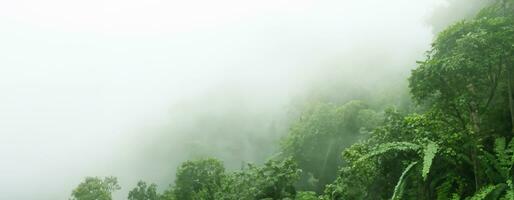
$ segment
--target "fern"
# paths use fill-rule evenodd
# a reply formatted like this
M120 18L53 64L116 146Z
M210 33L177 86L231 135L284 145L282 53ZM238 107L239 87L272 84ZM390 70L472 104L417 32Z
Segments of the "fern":
M513 180L509 180L508 179L507 184L508 189L503 199L510 200L514 200L514 187L512 181Z
M510 156L508 156L508 152L506 150L506 143L505 138L501 137L502 138L497 138L495 141L494 149L498 162L499 166L497 166L498 170L501 174L501 175L505 177L508 176L508 173L511 167L511 161L512 161Z
M451 198L451 200L460 200L461 199L459 195L455 193L454 193Z
M426 180L432 164L434 158L437 152L439 147L438 146L435 142L430 142L426 147L424 150L423 164L422 173L423 180Z
M499 137L501 138L497 138L495 141L494 149L496 154L498 158L505 158L506 156L505 151L506 141L504 137Z
M437 196L437 200L444 200L451 199L457 194L453 193L454 186L453 186L458 180L457 181L457 176L454 174L449 174L445 175L438 178L443 178L445 179L444 182L437 186L436 191ZM433 179L432 182L435 182Z
M489 178L497 182L501 182L506 183L505 181L509 180L511 176L510 177L510 172L513 166L514 162L514 138L507 146L505 138L501 137L495 140L494 147L494 154L484 151L482 157L485 162L484 165L489 166L485 171Z
M495 186L490 185L483 188L475 194L472 199L482 199L488 197L494 199L498 199L499 195L503 195L502 200L514 200L514 188L512 182L510 172L513 166L514 162L514 139L507 144L505 138L501 137L495 140L494 147L494 155L486 151L484 151L483 157L486 162L485 165L489 166L485 171L489 179L494 181Z
M471 197L470 200L482 200L484 199L499 186L497 185L489 185L482 187L478 192L474 194L475 195Z
M391 199L393 200L397 200L401 199L401 196L403 193L404 188L405 184L405 180L406 176L411 169L418 163L416 162L412 162L403 172L400 177L395 187L393 195Z
M513 165L511 164L514 163L514 139L510 139L512 140L510 141L506 150L507 155L509 156L511 161L513 161L509 164Z
M379 155L392 151L407 151L407 150L416 152L420 150L421 146L417 144L406 142L389 142L391 143L387 143L379 145L375 150L363 156L359 159L356 161L359 162L364 161L376 156Z
M419 156L421 149L423 152L423 164L421 174L424 180L428 179L427 178L435 156L438 151L439 147L435 142L430 141L424 148L420 145L414 143L406 142L393 142L382 144L380 145L371 152L365 155L358 159L356 163L362 162L371 158L388 152L395 151L411 151L416 152ZM407 174L418 162L417 161L410 164L403 172L394 190L392 200L399 199L403 193L405 182L405 177Z
M369 159L376 156L392 151L410 151L419 152L422 146L417 144L406 142L391 142L389 143L381 144L373 151L361 157L357 162L361 162ZM439 146L434 142L430 141L427 146L423 150L423 163L422 176L425 181L428 176L428 174L432 165L433 160L439 148Z

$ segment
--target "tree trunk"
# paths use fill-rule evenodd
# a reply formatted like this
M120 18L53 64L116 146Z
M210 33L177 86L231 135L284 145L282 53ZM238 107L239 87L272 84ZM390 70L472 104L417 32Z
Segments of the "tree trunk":
M514 81L513 78L512 66L508 66L507 69L507 74L508 84L507 82L508 88L508 95L509 105L511 124L511 134L514 134L514 106L513 91L512 91L514 87L513 86Z
M473 128L471 136L472 143L471 152L471 157L473 165L473 169L475 180L475 186L477 192L481 187L481 183L480 164L478 157L478 150L480 142L480 137L479 135L480 131L480 127L477 114L476 112L472 112L471 115L472 124Z
M471 150L471 157L473 164L473 170L475 182L475 191L479 191L479 190L481 187L481 181L480 168L478 158L477 146L474 143L473 146Z
M468 104L470 119L470 136L472 143L470 155L473 166L473 169L475 181L475 187L477 191L481 188L481 183L480 164L478 158L478 152L481 138L480 133L481 133L480 126L481 121L480 116L479 107L476 101L472 100ZM469 84L468 87L469 92L475 97L476 91L474 87L473 84Z

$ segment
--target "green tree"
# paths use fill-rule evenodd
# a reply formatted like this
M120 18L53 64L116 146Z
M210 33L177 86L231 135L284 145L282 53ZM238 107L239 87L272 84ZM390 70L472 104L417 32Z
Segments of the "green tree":
M128 200L159 200L159 196L157 192L157 185L153 184L147 185L148 184L142 181L137 182L137 187L131 190L128 195Z
M428 53L427 59L420 63L419 67L413 70L410 80L410 86L414 99L419 103L428 103L432 109L443 114L446 119L453 118L464 134L470 157L474 171L475 189L481 188L483 176L479 159L479 155L483 141L492 135L504 132L510 132L514 134L514 114L512 90L513 79L512 74L514 60L514 24L512 12L504 16L504 5L499 3L483 10L474 20L463 21L451 26L439 34L431 49ZM511 109L505 112L506 107Z
M442 129L444 126L431 118L427 116L414 114L406 116L400 114L393 110L387 110L385 124L376 129L372 132L371 137L355 144L343 152L343 158L348 164L339 170L339 176L334 182L326 187L324 198L331 199L383 199L391 197L399 182L399 178L410 164L416 162L422 164L415 166L414 170L419 171L418 173L408 173L407 177L409 181L413 179L418 182L425 182L430 180L432 172L431 168L435 158L442 159L435 156L438 151L440 145L449 146L454 145L459 139L438 138L439 134L438 130L450 131L450 129ZM424 191L415 191L417 199L423 199ZM436 143L431 141L446 141L449 143ZM449 152L440 152L446 155ZM413 191L407 188L408 192ZM418 185L425 186L423 183ZM414 174L418 174L415 176L410 176Z
M210 158L184 162L177 170L175 184L173 191L177 199L186 200L200 199L209 200L215 200L214 196L221 186L225 171L223 164L218 160Z
M512 174L506 172L510 165L502 170L492 167L495 159L491 159L490 152L504 145L493 145L494 138L501 136L512 138L514 113L512 109L512 76L514 53L514 30L512 2L502 1L484 9L474 19L457 23L439 34L427 56L412 73L409 84L414 100L423 108L424 114L410 114L405 116L392 112L387 113L384 125L374 130L369 138L352 146L344 152L343 158L349 164L342 168L335 182L327 186L324 199L384 199L389 198L422 199L459 199L464 196L474 199L489 198L496 194L510 190ZM416 175L416 171L420 172L421 176Z
M166 190L159 196L159 200L176 200L175 194L173 188L174 187L171 187Z
M118 184L117 177L106 177L103 179L96 177L86 177L84 181L77 186L72 192L72 200L112 200L112 192L113 192L122 188Z
M299 177L301 170L299 170L293 159L289 158L280 161L271 160L267 162L261 167L255 165L249 164L247 169L234 172L228 175L223 184L222 190L219 191L216 199L227 200L252 199L294 199L296 195L296 190L294 186Z
M341 106L330 104L320 103L311 105L302 114L297 122L292 125L289 135L285 138L282 144L282 150L285 156L291 156L297 163L302 172L299 188L306 190L314 190L322 193L324 185L331 182L335 179L334 175L343 163L340 154L343 150L361 138L366 135L360 134L371 129L380 123L381 119L381 115L372 110L364 103L360 101L351 101Z
M295 199L298 200L317 200L319 199L316 194L315 192L307 191L301 191L303 192L298 192L298 194L297 194Z

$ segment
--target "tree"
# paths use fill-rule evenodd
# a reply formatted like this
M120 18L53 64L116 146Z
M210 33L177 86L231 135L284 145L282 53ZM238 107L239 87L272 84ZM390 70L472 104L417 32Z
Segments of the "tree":
M166 190L159 196L159 200L176 200L175 193L173 189L173 187L171 187Z
M175 185L173 189L176 199L185 200L201 199L208 200L215 200L214 194L218 191L221 186L224 175L225 169L221 161L210 158L184 162L178 169L176 175Z
M117 177L106 177L103 179L96 177L86 177L84 181L77 186L72 192L72 200L112 200L112 192L113 192L122 188L118 184Z
M294 199L296 195L295 183L298 181L301 170L299 170L294 160L290 158L286 158L286 159L279 161L270 160L260 167L255 165L249 164L247 169L245 169L229 174L225 180L224 180L222 189L218 193L216 199L225 200L254 199Z
M295 199L298 200L318 200L318 197L317 197L315 192L311 192L301 191L303 192L298 192L298 194L297 194Z
M432 109L444 114L444 118L454 118L466 135L465 139L470 142L469 153L474 171L476 190L482 186L482 174L478 157L483 141L492 135L504 132L510 132L514 135L514 112L512 90L513 79L514 33L513 15L502 15L503 9L498 3L484 10L473 20L463 21L451 26L439 34L427 56L426 60L420 63L419 67L414 70L410 79L410 86L414 99L419 103L428 103ZM510 107L509 111L505 112L505 107Z
M382 199L391 198L395 192L398 196L402 195L410 199L432 199L430 185L433 180L441 173L439 167L443 168L445 173L452 173L453 169L457 171L463 171L459 168L449 167L452 163L441 162L441 160L455 160L454 155L458 153L447 147L452 146L457 146L460 142L457 134L444 135L439 133L448 133L453 131L428 115L413 114L405 116L393 110L387 110L384 124L373 131L368 139L358 142L343 152L343 158L348 164L339 170L339 177L331 184L327 186L324 195L326 199ZM440 164L434 170L434 163ZM409 167L413 163L419 164Z
M343 150L365 136L362 132L372 129L381 122L381 115L374 111L368 108L366 104L360 101L351 101L341 106L324 103L313 104L304 111L297 122L292 125L289 135L285 138L282 144L282 150L285 157L290 156L297 162L299 167L302 171L299 188L303 190L313 190L318 192L322 192L325 185L331 182L335 179L334 175L343 163L340 154Z
M128 200L159 200L159 196L157 192L157 185L153 184L148 185L144 182L140 180L137 184L137 187L131 190L128 195Z

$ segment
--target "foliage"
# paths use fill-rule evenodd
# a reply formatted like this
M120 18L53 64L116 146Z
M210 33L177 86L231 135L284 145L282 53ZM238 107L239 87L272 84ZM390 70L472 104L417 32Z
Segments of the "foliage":
M394 191L393 195L391 199L394 200L401 199L405 186L405 179L408 174L413 167L418 163L416 162L414 162L407 166L407 167L402 173L394 189Z
M419 151L420 147L419 145L407 142L390 142L392 143L387 143L381 144L371 152L361 157L357 160L357 162L361 162L366 161L373 157L392 151L415 151L413 152Z
M178 168L175 182L174 193L177 199L186 200L198 199L213 200L215 199L214 193L218 191L221 186L224 175L225 169L222 163L215 159L199 159L201 160L187 161L185 162Z
M428 176L428 174L432 165L433 160L438 150L438 146L436 143L432 142L430 142L424 150L423 164L422 175L423 179L426 180Z
M287 198L294 199L296 195L296 191L294 185L298 179L301 171L298 169L296 164L293 159L289 158L282 161L275 161L271 160L267 162L261 167L249 164L247 169L244 169L230 174L224 182L222 189L218 194L216 199L230 200L245 199L264 199L268 198L273 199L282 199Z
M295 199L298 200L317 200L319 199L316 194L315 192L310 192L312 191L307 192L305 191L301 191L303 192L298 192L298 194L297 194Z
M492 185L488 185L486 186L485 186L481 189L474 195L469 199L472 200L482 200L487 198L490 194L491 193L495 190L497 186Z
M302 169L301 179L298 186L302 189L314 190L318 192L322 191L324 185L331 182L335 179L334 175L343 164L343 161L339 155L346 148L364 136L362 133L373 128L379 124L381 120L380 114L372 110L362 101L351 101L341 106L322 103L313 104L306 109L297 122L292 125L289 135L284 140L282 144L282 150L285 156L290 156L297 162L300 169Z
M137 187L131 190L128 195L128 200L159 200L159 197L157 193L157 185L153 184L148 185L144 182L140 180L137 184Z
M77 186L72 192L72 200L112 200L112 192L113 192L122 188L118 184L117 178L113 177L106 177L103 179L96 177L86 177L84 181Z
M161 194L159 196L159 200L176 200L175 194L173 188L174 187L170 187Z
M416 112L402 113L392 107L382 112L374 110L361 101L351 101L341 105L326 103L316 103L307 107L296 122L291 125L289 134L282 141L281 152L263 165L250 165L238 171L226 172L222 162L215 159L204 159L184 162L178 169L175 184L158 196L155 186L140 182L129 194L129 199L191 200L196 199L209 200L298 199L302 200L381 199L456 199L478 200L483 199L514 199L514 14L514 0L501 0L483 9L475 18L454 24L439 34L428 52L425 60L418 62L409 79L409 88L416 105ZM110 200L112 191L119 189L115 178L98 179L89 177L72 192L73 200Z

